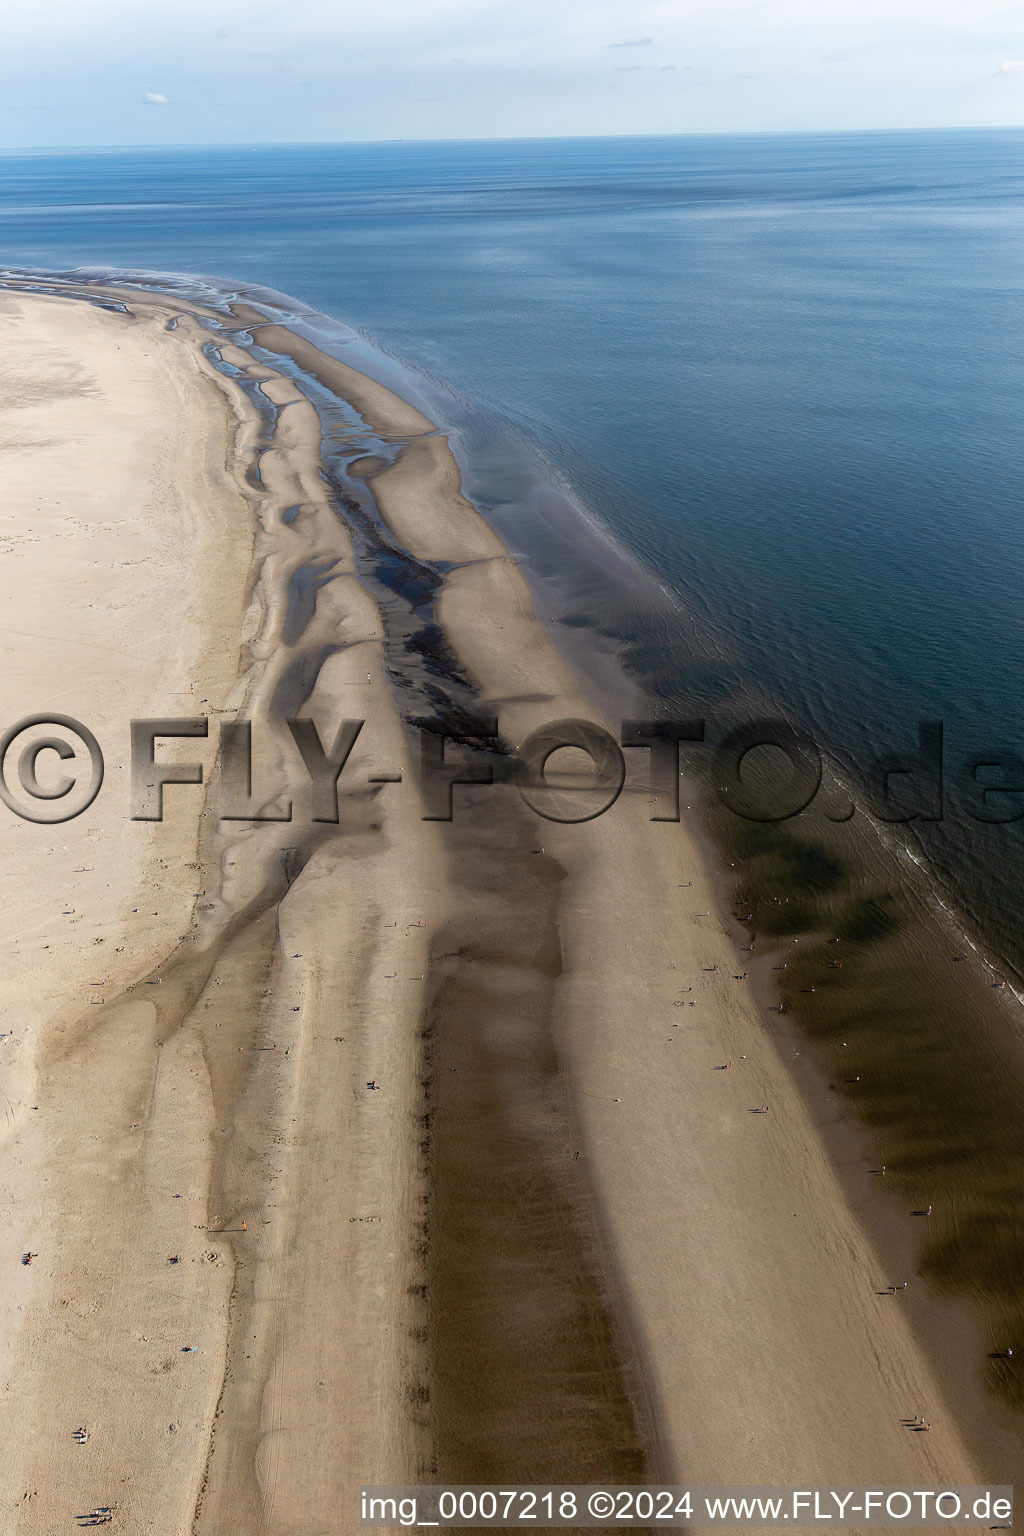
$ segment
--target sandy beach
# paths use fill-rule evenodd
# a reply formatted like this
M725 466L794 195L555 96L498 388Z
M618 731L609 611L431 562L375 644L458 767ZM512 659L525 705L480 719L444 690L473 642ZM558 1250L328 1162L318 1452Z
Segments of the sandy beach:
M986 1479L900 1302L843 1189L738 960L694 826L653 821L645 753L631 753L627 788L608 814L575 826L540 820L507 783L456 787L452 821L423 820L417 730L447 687L499 722L493 767L547 723L575 716L617 731L538 619L526 575L468 499L447 436L416 407L253 310L235 309L240 335L212 338L193 304L111 288L76 295L0 292L2 399L5 725L49 709L86 723L104 747L107 779L87 812L53 827L2 814L7 1000L0 1042L2 1529L51 1536L93 1509L117 1506L111 1528L173 1536L316 1536L357 1530L360 1484L454 1480L948 1486ZM370 515L412 568L431 571L431 618L444 640L396 667L393 629L358 554ZM131 820L129 721L207 716L210 736L166 743L159 758L204 764L204 783L165 787L163 822ZM321 472L319 416L300 385L267 356L290 359L352 407L353 474L365 500L346 510ZM309 785L287 718L313 720L326 749L344 720L365 721L339 781L338 822L311 820ZM252 800L241 817L222 783L219 722L253 721Z

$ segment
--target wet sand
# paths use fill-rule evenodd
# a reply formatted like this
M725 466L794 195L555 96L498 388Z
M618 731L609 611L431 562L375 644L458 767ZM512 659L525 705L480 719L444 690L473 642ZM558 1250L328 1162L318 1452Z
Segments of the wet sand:
M955 1419L848 1202L717 916L710 873L689 825L657 823L638 776L607 815L580 826L541 821L505 785L455 789L455 820L423 821L414 717L455 718L469 700L497 719L503 750L451 754L498 769L529 732L561 717L603 718L536 617L526 577L462 493L444 433L404 401L277 326L214 339L235 376L218 369L193 306L122 288L123 314L67 297L0 295L7 335L4 452L13 468L5 622L10 718L51 705L92 725L108 752L108 783L89 813L57 829L3 821L12 1039L0 1044L7 1129L0 1156L5 1211L1 1332L5 1457L0 1493L15 1532L52 1533L92 1508L117 1502L126 1529L217 1534L356 1530L360 1483L452 1479L950 1484L976 1480ZM254 720L254 803L291 821L226 820L215 736L166 748L166 756L206 763L207 784L169 788L163 824L128 821L128 719L163 714ZM349 400L363 491L345 500L322 476L318 414L270 354L288 357ZM315 823L285 716L313 718L327 744L343 719L366 721L342 776L337 824ZM401 638L362 557L371 524L424 587ZM920 1412L933 1427L914 1435L900 1421ZM391 456L370 453L367 428Z

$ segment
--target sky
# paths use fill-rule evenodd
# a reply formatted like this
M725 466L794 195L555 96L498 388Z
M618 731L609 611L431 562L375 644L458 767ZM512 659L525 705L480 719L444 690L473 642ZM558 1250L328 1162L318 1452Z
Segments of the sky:
M47 0L47 5L8 7L0 63L0 145L10 147L282 142L939 127L1024 124L1024 4L985 0L628 0L283 0Z

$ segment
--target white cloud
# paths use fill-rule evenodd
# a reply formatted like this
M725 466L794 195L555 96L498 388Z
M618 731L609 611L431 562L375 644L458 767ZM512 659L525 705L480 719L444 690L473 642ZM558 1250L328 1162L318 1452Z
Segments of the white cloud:
M629 38L625 40L611 43L608 46L612 48L624 48L650 46L654 41L653 37L645 37L641 38Z
M1024 75L1024 60L1005 60L996 73L1011 75Z
M161 106L165 105L169 105L169 99L165 94L158 92L146 92L142 98L143 104L148 104Z

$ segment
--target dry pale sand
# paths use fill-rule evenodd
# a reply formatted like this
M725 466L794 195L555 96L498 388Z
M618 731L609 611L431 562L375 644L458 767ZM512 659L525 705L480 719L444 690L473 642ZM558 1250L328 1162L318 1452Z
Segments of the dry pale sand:
M405 743L382 677L380 617L352 573L351 549L319 479L319 427L311 407L283 380L265 386L282 410L274 450L261 454L259 491L247 475L258 431L242 394L205 363L187 319L168 334L169 306L138 304L131 319L69 301L4 296L4 412L6 588L4 625L10 721L49 706L89 724L107 751L107 783L91 810L60 828L4 819L9 1037L0 1044L4 1100L2 1293L3 1529L52 1533L96 1507L117 1503L124 1528L168 1532L348 1529L345 1499L361 1477L409 1476L423 1464L422 1430L406 1407L422 1381L407 1323L416 1270L416 1024L423 989L386 982L382 971L422 972L424 906L444 910L413 794L396 800L384 834L367 772L405 763ZM227 714L268 719L254 777L276 789L282 751L268 702L278 695L332 732L337 718L362 718L383 763L357 748L347 768L340 826L310 836L309 818L260 828L218 820L217 788L168 790L165 823L129 821L127 722L136 716ZM281 646L290 575L304 561L336 562L301 644ZM214 764L216 741L169 744L166 756ZM390 1091L371 1096L362 1085L377 1073Z
M2 400L5 724L49 707L89 724L107 752L107 783L90 811L61 827L2 817L7 1002L0 1051L2 1530L51 1536L98 1506L118 1505L112 1528L174 1536L320 1536L357 1529L360 1483L458 1479L953 1484L976 1480L951 1412L903 1317L853 1216L738 968L687 822L659 825L636 778L607 816L562 827L528 813L508 785L457 789L454 822L422 821L408 698L391 685L381 613L356 570L353 545L319 472L319 419L296 385L237 349L228 353L277 411L273 428L200 350L209 335L172 299L130 297L127 316L72 299L0 294ZM257 338L343 392L398 456L369 464L367 483L394 538L416 559L457 563L440 588L435 616L508 744L565 715L600 719L539 622L521 571L466 500L444 434L395 395L273 326ZM170 743L163 756L206 764L208 784L167 789L163 824L129 820L128 721L156 715L211 715L211 740ZM286 716L313 717L327 743L343 718L366 721L341 782L338 825L314 824ZM274 815L294 799L293 821L230 820L216 771L218 718L255 721L254 804ZM310 566L328 576L303 627L288 597ZM908 1434L901 1417L929 1417L928 1434ZM372 775L403 770L404 783L379 786Z

